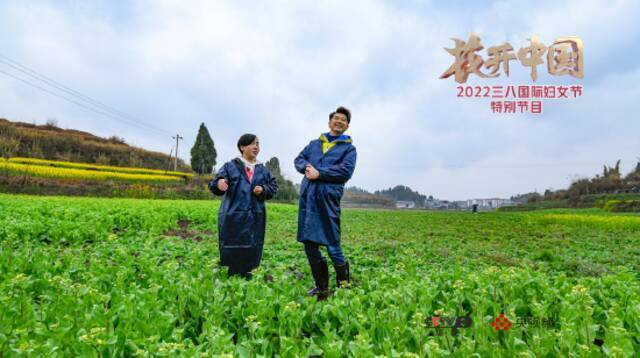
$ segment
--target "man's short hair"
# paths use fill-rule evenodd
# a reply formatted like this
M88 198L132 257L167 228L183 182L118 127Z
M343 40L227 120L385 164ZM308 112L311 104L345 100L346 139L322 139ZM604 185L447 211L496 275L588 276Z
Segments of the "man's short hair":
M330 121L334 114L338 113L346 115L347 121L350 125L351 114L350 110L345 107L341 106L340 105L333 113L332 111L330 115L329 116Z

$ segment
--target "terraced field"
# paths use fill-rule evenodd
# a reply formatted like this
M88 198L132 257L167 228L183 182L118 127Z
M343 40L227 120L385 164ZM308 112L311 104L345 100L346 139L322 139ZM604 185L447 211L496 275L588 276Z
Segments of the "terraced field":
M193 174L186 173L138 168L117 167L92 164L64 162L32 158L20 158L16 157L8 160L4 158L0 158L0 175L26 176L61 179L74 180L111 181L155 183L178 183L193 177Z

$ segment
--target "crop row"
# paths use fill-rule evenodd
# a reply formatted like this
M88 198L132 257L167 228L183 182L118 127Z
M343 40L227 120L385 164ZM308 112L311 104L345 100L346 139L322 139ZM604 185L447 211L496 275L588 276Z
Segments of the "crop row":
M60 179L83 180L92 180L105 181L109 180L133 182L158 182L162 183L179 182L183 180L181 177L157 174L137 174L118 172L101 171L48 166L35 165L12 162L13 161L0 160L0 171L13 175L25 175Z
M112 166L93 164L58 161L34 158L29 158L15 157L9 159L8 162L42 166L48 166L62 168L79 169L111 172L133 174L144 174L170 176L189 178L193 177L193 174L189 173L169 171L158 170L142 168L122 167Z

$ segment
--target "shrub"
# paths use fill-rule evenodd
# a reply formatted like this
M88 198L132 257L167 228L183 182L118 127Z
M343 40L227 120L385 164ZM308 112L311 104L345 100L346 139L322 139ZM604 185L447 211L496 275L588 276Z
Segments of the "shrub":
M604 210L615 212L640 212L640 200L609 200L604 206Z

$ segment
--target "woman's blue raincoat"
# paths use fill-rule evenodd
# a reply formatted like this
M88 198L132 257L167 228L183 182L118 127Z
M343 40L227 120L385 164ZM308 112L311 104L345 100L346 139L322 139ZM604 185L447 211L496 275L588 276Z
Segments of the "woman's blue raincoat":
M318 170L320 174L319 178L313 181L303 178L300 191L297 240L301 242L307 241L327 246L336 246L340 244L340 203L343 193L344 185L351 177L355 169L357 154L349 136L343 135L330 143L323 133L319 139L311 141L302 151L294 161L297 171L304 174L307 164L310 164Z
M226 163L220 170L215 178L209 184L209 189L216 195L224 195L220 206L218 218L219 242L221 265L229 267L230 272L237 273L248 272L260 265L264 242L266 219L266 211L264 201L273 198L278 188L276 180L263 164L256 164L251 183L245 171L244 165L241 159L237 158ZM223 192L218 189L218 181L222 178L226 179L229 187L227 191ZM257 186L263 186L263 191L260 196L253 195L253 189Z

